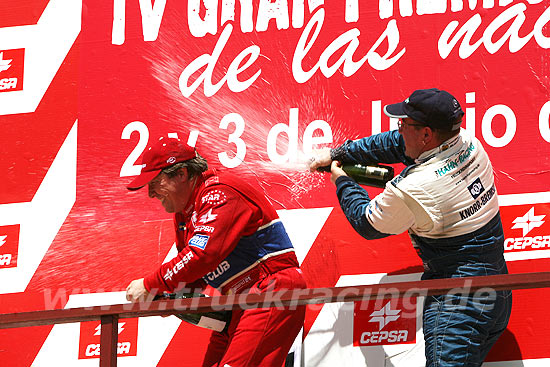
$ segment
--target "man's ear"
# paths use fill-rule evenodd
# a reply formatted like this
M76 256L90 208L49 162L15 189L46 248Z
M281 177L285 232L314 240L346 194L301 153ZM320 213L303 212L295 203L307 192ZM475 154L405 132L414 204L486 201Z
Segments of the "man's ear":
M430 142L435 138L435 134L434 130L433 130L429 127L427 127L424 132L424 141L426 144Z

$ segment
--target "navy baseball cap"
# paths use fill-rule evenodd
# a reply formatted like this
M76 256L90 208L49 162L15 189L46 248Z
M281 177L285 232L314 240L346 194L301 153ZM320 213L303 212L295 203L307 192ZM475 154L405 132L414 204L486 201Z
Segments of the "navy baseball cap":
M387 116L395 118L404 118L408 117L416 121L435 129L448 130L454 131L459 129L461 124L461 118L464 114L458 101L449 93L443 90L434 88L430 89L415 90L405 101L398 103L384 106L384 112Z

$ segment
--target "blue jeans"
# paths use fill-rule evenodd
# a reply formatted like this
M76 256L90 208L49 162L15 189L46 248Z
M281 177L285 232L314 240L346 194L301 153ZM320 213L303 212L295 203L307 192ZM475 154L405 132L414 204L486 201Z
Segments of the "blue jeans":
M426 366L433 367L464 366L481 366L490 349L506 328L511 313L512 301L511 291L498 291L487 289L468 294L458 293L426 297L424 305L423 324L425 344ZM508 273L503 253L500 217L496 218L480 231L487 239L492 236L492 240L484 243L464 241L456 237L445 246L438 246L423 238L413 238L425 265L424 279L435 279L474 276L504 274Z

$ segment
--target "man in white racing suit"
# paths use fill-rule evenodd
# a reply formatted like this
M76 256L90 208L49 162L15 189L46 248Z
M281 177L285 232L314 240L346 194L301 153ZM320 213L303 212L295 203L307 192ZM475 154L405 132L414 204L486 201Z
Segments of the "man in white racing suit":
M332 180L335 184L340 205L352 227L366 239L376 239L408 231L413 244L424 264L424 279L506 274L507 270L503 255L504 238L492 168L489 158L479 141L460 128L464 114L457 100L448 92L436 89L416 90L403 102L385 106L385 115L399 119L399 130L378 134L355 141L348 141L337 148L315 151L315 158L310 165L311 170L331 164ZM510 291L496 291L485 294L427 296L424 306L423 328L426 347L426 366L480 366L491 348L506 327L509 319L512 299ZM371 200L367 192L347 175L340 167L342 163L391 164L401 162L408 166L388 184L383 192Z

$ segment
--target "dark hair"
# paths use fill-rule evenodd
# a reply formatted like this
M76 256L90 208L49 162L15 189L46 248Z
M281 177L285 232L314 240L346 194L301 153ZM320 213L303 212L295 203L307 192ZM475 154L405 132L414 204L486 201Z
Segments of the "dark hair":
M180 169L186 167L190 178L201 175L205 171L208 169L208 164L206 159L201 156L197 151L196 153L196 157L192 159L183 162L179 162L173 165L162 170L162 173L164 173L170 178L171 178L177 175Z
M456 119L450 127L446 129L436 129L430 126L430 127L436 134L440 140L442 142L446 141L459 134L460 130L460 128L456 129L457 130L452 130L452 126L453 126L462 122L462 116L460 116L460 117Z

